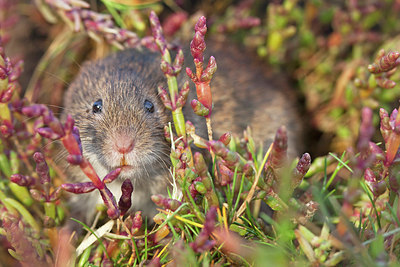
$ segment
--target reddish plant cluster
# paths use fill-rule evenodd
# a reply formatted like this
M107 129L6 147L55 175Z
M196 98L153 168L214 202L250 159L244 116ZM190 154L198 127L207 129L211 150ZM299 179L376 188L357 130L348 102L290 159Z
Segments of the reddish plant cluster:
M264 192L262 199L279 198L277 194L282 176L279 170L286 166L287 158L287 138L286 129L282 128L278 130L272 149L265 167L261 166L260 172L256 175L253 160L254 151L247 150L248 158L243 158L236 152L228 148L231 138L230 132L222 135L218 141L212 140L212 132L209 126L209 142L196 135L192 122L186 122L185 127L186 131L189 135L188 142L184 141L187 136L183 135L183 139L170 134L168 127L165 132L166 137L172 144L171 159L176 177L182 188L185 201L196 205L190 205L190 211L200 219L207 221L201 214L198 206L203 198L212 206L218 207L220 203L215 187L231 186L235 178L245 177L255 185L248 193L246 200L237 214L238 217L244 210L247 202L251 201L257 185L259 189L257 195L261 197L260 191ZM210 82L216 68L215 58L211 57L208 66L203 70L204 59L203 54L206 46L204 39L207 30L205 17L201 17L195 27L195 34L190 46L190 50L192 54L196 68L196 75L188 67L186 70L188 75L196 85L196 89L199 100L193 100L191 104L196 114L210 119L212 108L212 98ZM179 58L182 52L178 52L174 65L171 65L167 45L155 13L151 13L151 18L154 38L158 44L162 57L161 68L169 81L171 76L177 76L183 63ZM311 159L309 154L305 153L301 158L292 173L291 186L292 190L298 186L311 165ZM215 162L215 181L211 179L212 175L208 171L208 167L201 153L196 152L193 156L188 151L188 145L193 141L195 145L209 150ZM154 195L153 200L159 206L173 210L181 206L180 202L172 199L167 199ZM182 99L182 89L177 98L176 90L171 93L171 87L169 82L171 98L167 97L167 90L163 89L160 94L166 107L174 109L171 99ZM284 204L280 201L281 205L272 207L281 210ZM254 141L248 136L248 142L254 146ZM181 209L180 214L185 214ZM176 65L178 61L180 66Z
M201 252L210 250L216 243L214 240L209 239L215 227L215 223L217 215L217 211L215 207L211 206L209 211L207 212L205 220L204 227L197 237L195 241L189 244L192 249L196 252Z
M44 124L49 127L45 127L37 128L35 131L45 138L54 139L60 139L68 153L67 160L71 165L78 165L91 181L89 182L74 184L63 184L62 188L67 191L79 194L82 193L87 193L97 189L100 193L104 202L108 209L107 213L109 217L115 219L119 217L120 213L116 203L115 199L110 190L106 187L106 183L109 183L115 180L118 176L121 170L118 168L112 171L101 180L88 160L83 157L81 144L78 129L74 125L74 121L71 116L67 117L65 124L62 124L45 105L38 104L22 108L22 113L30 117L41 117Z
M393 88L396 84L395 82L389 79L393 74L395 72L396 68L400 63L400 58L399 60L400 52L390 52L385 55L385 52L382 48L378 53L374 62L368 66L368 71L376 75L376 80L378 85L383 88L389 89Z
M112 45L120 49L127 48L132 48L140 46L144 46L151 49L155 49L152 37L145 37L141 39L136 33L116 27L111 15L106 14L102 14L89 10L90 5L84 1L78 0L49 0L45 2L54 9L68 25L72 25L75 32L84 31L93 39L100 42L102 38ZM43 6L41 9L44 14L47 14L46 18L51 22L54 22L54 15L51 14L50 10Z
M10 39L11 38L10 31L15 25L18 21L18 16L15 11L17 6L16 1L3 0L1 1L0 2L0 16L2 25L1 34L1 42L3 45L7 43Z
M204 61L204 57L203 53L206 48L205 40L204 39L207 31L206 18L201 16L195 26L195 34L193 39L190 44L190 50L193 57L196 70L196 75L189 69L191 68L186 68L186 72L189 77L195 83L198 100L194 99L192 100L191 104L196 114L208 118L211 116L212 110L212 97L210 83L213 75L217 69L216 59L212 55L210 58L207 67L203 70Z
M386 151L384 151L376 144L370 141L374 132L374 128L372 122L372 110L368 108L364 108L362 112L362 122L360 128L359 140L357 146L357 151L359 152L359 156L354 160L354 177L359 177L363 176L371 191L375 199L386 192L387 186L390 186L390 192L399 194L400 185L398 176L399 166L398 168L399 156L400 136L398 128L399 126L399 116L398 109L394 109L390 116L385 109L380 109L380 116L381 122L380 129L385 145Z
M3 49L0 49L0 79L5 81L0 84L0 88L1 92L0 97L0 103L6 103L10 101L14 91L19 88L17 80L21 73L23 68L23 61L19 61L14 64L12 64L9 58L5 57Z
M261 23L260 18L250 15L248 11L251 9L252 1L243 1L237 5L231 8L227 13L227 15L224 20L222 20L221 24L218 24L217 28L218 32L222 33L233 32L240 30L238 29L243 29L247 30L260 25Z

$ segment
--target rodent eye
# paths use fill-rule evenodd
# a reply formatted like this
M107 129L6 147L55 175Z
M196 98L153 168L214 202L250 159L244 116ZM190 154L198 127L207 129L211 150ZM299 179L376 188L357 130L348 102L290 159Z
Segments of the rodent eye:
M103 104L101 99L100 99L96 101L95 101L92 107L93 114L94 113L100 113L102 110L102 106Z
M148 100L145 100L144 105L145 108L147 112L153 113L154 111L154 104Z

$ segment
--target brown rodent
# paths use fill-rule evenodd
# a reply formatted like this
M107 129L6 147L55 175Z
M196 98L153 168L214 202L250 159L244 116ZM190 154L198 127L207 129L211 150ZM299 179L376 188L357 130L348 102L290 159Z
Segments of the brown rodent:
M160 69L160 54L148 51L127 50L113 54L102 60L84 64L79 75L69 88L65 96L65 110L73 116L80 131L84 156L88 158L101 178L114 169L125 164L119 178L108 186L118 199L121 193L120 186L126 178L131 178L134 188L132 208L136 210L142 210L144 215L151 216L155 214L154 205L150 199L151 194L166 193L170 178L169 165L169 156L170 146L164 138L164 126L171 120L170 111L166 110L157 94L157 87L161 85L166 87L166 80ZM256 63L252 57L240 50L225 43L220 44L213 42L208 44L208 52L216 57L218 69L211 83L214 105L212 120L214 133L216 137L227 131L240 135L249 124L256 140L263 141L265 146L271 142L278 127L285 125L288 129L290 146L294 151L296 145L300 144L301 123L296 108L297 104L294 95L289 89L285 79ZM102 203L100 195L91 194L73 196L73 212L85 214L90 218L95 205ZM193 112L190 107L184 107L185 118L194 121L197 129L203 133L205 126ZM78 168L70 167L69 176L75 181L88 181L85 176ZM182 72L179 83L190 79Z

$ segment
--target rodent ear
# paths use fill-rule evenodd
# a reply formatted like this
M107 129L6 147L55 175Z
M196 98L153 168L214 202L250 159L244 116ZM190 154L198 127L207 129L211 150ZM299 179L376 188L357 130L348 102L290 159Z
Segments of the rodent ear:
M103 104L102 99L97 99L99 100L95 101L92 107L93 114L94 113L101 113Z
M144 102L144 106L147 112L152 113L154 112L154 104L150 101L146 99Z

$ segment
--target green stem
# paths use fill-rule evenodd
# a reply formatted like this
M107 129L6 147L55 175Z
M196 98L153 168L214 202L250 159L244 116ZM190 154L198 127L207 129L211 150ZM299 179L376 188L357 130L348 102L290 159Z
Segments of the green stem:
M9 182L8 186L17 199L22 202L25 206L29 207L33 204L33 200L27 188L19 185L12 182Z
M11 121L11 114L7 103L0 103L0 117L2 120L6 120Z
M119 14L115 8L106 1L102 1L114 19L117 25L122 28L126 28L126 26L122 18Z
M179 136L183 136L186 140L186 132L184 114L183 116L182 108L176 108L176 109L172 111L173 119L176 131L178 135Z
M220 206L218 197L217 197L215 189L213 186L214 184L212 180L209 176L207 176L203 178L202 181L207 190L206 194L205 195L208 200L209 203L213 206L219 207Z
M185 199L185 201L191 204L189 207L190 208L192 213L196 215L196 216L200 221L202 223L204 222L205 218L204 216L199 209L190 193L189 188L189 184L187 180L187 176L186 175L181 185L182 192L183 196Z
M79 262L78 263L78 267L79 267L86 266L84 265L88 262L90 255L90 254L92 250L93 246L91 246L89 247L85 250L80 258Z
M11 168L9 160L6 155L2 152L2 154L0 154L0 168L1 170L7 178L11 176L12 175Z
M50 202L45 202L44 204L45 214L51 218L55 220L56 218L56 207L54 203Z
M178 92L178 88L177 81L175 76L172 76L166 75L167 77L167 82L169 90L170 96L171 101L173 109L176 108L176 103Z
M0 91L6 90L8 87L8 76L4 79L0 79ZM0 66L5 66L5 64L3 56L0 55ZM1 110L1 105L8 105L6 104L1 104L0 107ZM3 116L2 118L4 119Z

